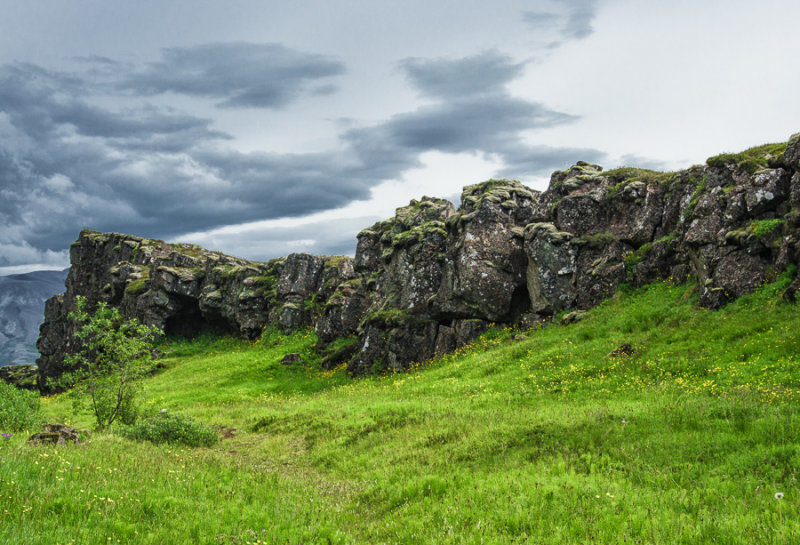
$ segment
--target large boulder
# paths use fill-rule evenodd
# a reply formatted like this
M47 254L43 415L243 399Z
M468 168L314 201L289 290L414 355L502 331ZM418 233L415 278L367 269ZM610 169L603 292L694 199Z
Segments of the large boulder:
M796 133L791 136L787 144L787 146L784 152L784 161L786 165L796 171L800 172L800 133Z
M525 228L525 248L529 259L526 273L527 279L527 288L530 298L531 310L536 313L554 314L560 310L573 307L577 296L576 280L578 247L572 243L574 235L568 232L559 231L553 223L534 223Z
M29 437L28 442L34 445L60 445L77 444L81 442L81 434L88 435L87 431L81 432L68 426L61 424L48 424L43 427L43 431L36 433Z

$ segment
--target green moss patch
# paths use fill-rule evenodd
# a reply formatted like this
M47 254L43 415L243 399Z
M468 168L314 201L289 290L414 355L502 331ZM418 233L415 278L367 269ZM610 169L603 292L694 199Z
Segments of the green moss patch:
M708 166L713 167L723 167L733 164L736 170L742 170L752 175L760 169L778 166L782 160L783 154L786 148L786 143L774 143L753 147L738 153L725 153L714 156L707 159Z

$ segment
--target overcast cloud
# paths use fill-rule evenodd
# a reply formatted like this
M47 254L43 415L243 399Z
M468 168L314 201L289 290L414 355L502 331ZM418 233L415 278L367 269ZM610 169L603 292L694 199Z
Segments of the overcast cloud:
M222 99L217 105L223 107L282 108L306 93L327 94L335 92L337 88L329 79L345 73L345 66L341 61L321 55L299 52L276 43L263 44L243 43L214 43L185 48L168 48L163 50L161 61L149 63L146 68L124 77L118 84L120 91L143 95L153 95L170 92L186 95Z
M212 120L147 102L148 96L164 93L224 99L215 105L224 108L284 108L311 88L311 83L344 73L343 63L323 56L297 52L278 44L221 43L164 50L162 61L149 64L143 69L107 58L80 59L91 67L81 72L55 72L26 62L0 66L0 101L10 138L0 143L0 179L5 227L1 242L11 248L20 240L46 254L67 246L81 227L128 232L151 237L172 238L240 222L307 215L369 197L371 187L420 165L418 158L425 151L489 153L508 160L526 154L520 143L521 131L567 123L576 117L509 95L505 86L520 74L523 65L494 50L458 59L405 59L398 63L413 88L435 102L374 125L348 129L340 135L343 147L330 151L307 153L240 152L226 144L233 136L212 128ZM564 160L563 150L536 151L537 172L547 173ZM146 97L114 111L97 103L119 97ZM3 265L19 265L20 256L30 256L29 246L8 252ZM344 249L340 240L326 246L316 239L307 248L332 251ZM272 236L274 250L288 248ZM353 253L352 229L347 233Z
M550 173L583 159L612 167L623 163L675 169L698 161L684 152L691 144L699 153L726 151L729 142L749 144L785 139L799 129L786 119L800 119L797 102L787 99L800 82L792 70L770 70L773 100L758 99L750 86L740 97L733 86L715 88L718 103L759 104L759 117L738 119L741 130L707 105L700 114L686 101L683 129L674 121L681 114L658 93L679 83L674 66L706 70L703 78L692 77L693 96L712 96L699 87L731 72L715 73L701 43L622 41L627 35L682 32L683 25L701 25L711 44L738 43L719 21L759 34L769 54L762 62L791 67L800 42L782 21L791 20L790 13L769 24L752 15L777 6L732 2L723 17L702 8L689 13L689 4L658 4L659 15L603 0L507 0L494 5L466 2L457 10L436 3L409 0L402 10L318 2L301 5L237 0L236 6L199 5L181 0L159 9L159 3L91 2L79 9L52 0L6 7L0 26L0 273L66 266L67 249L82 227L202 244L248 258L265 259L294 251L334 254L354 252L356 232L422 193L439 196L457 195L461 187L492 176L514 177L543 190ZM654 81L638 76L660 63L673 67L658 84L630 99L631 86ZM756 40L743 51L758 53Z

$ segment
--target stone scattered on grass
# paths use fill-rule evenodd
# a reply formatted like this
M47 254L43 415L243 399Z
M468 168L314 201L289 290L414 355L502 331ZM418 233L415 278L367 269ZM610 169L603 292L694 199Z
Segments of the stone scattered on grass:
M283 359L281 360L281 364L286 366L297 365L307 365L307 362L297 353L290 353L285 355Z
M619 358L628 357L634 355L636 351L630 344L624 343L617 348L611 351L608 355L609 358Z
M49 444L56 445L65 445L69 443L77 444L81 442L81 434L88 435L91 433L86 430L79 432L78 430L62 424L48 424L43 427L43 431L32 435L28 440L29 443L36 445L45 445Z

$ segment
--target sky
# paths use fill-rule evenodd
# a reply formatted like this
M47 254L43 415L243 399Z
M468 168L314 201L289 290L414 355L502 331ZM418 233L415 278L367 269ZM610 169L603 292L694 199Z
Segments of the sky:
M422 195L448 198L457 204L462 186L500 177L520 180L534 189L545 190L551 173L585 159L609 168L627 165L671 171L704 162L708 156L786 140L800 129L800 32L800 3L787 0L494 0L405 0L401 2L358 0L169 0L0 0L0 275L68 267L68 248L84 227L193 244L259 261L299 252L327 255L354 254L358 232Z

